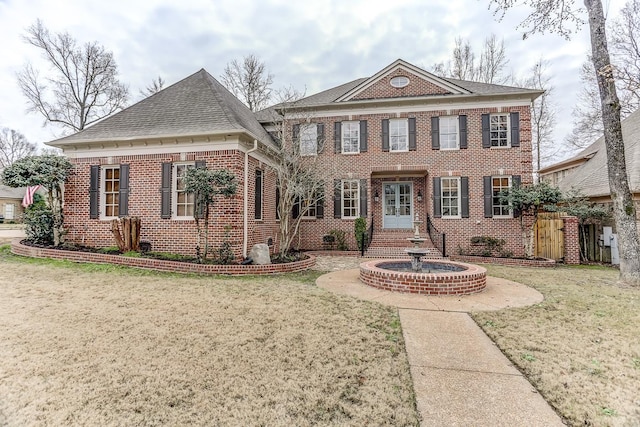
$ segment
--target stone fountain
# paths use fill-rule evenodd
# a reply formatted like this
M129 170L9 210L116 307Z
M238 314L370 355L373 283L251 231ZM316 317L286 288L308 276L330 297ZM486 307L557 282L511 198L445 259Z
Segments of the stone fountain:
M414 230L414 235L406 239L415 245L410 248L403 250L412 257L411 263L412 271L417 272L422 272L422 257L427 254L428 250L420 247L420 245L426 241L426 238L420 237L419 226L423 222L419 220L419 216L417 213L413 222Z

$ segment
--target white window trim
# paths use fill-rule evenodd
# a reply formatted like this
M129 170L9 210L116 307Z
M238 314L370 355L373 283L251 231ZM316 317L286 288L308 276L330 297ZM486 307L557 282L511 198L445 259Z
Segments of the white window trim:
M175 162L172 166L172 175L171 206L172 220L194 220L194 215L186 216L178 216L177 213L177 166L188 166L190 165L195 167L195 162ZM196 208L195 205L195 199L194 202L194 213Z
M346 155L359 154L360 152L360 137L361 139L360 130L360 121L343 121L341 127L341 152ZM345 133L347 126L344 125L351 125L356 124L357 135L358 135L357 139L358 139L356 146L356 151L345 151L345 137L346 137Z
M360 202L360 181L356 179L341 180L341 219L355 219L359 217L361 209ZM355 182L357 186L357 191L355 199L358 205L354 216L344 216L344 186L345 182Z
M462 197L461 190L461 181L460 177L442 177L441 180L440 190L441 206L440 205L441 210L440 214L442 219L458 219L462 218L462 208L461 201ZM458 215L445 215L443 211L444 209L444 193L443 195L444 189L443 180L453 180L457 181L457 186L458 198L457 205Z
M511 132L510 113L491 113L489 119L490 123L489 132L489 140L491 149L502 149L511 148ZM494 146L491 137L491 118L495 116L506 116L506 123L507 127L506 144L505 146Z
M318 152L318 142L317 123L312 123L310 124L306 123L300 125L299 136L299 148L301 157L316 156ZM304 153L302 148L303 146L302 142L304 134L306 129L313 129L315 137L315 151L312 153Z
M303 221L304 220L313 220L317 219L316 214L317 216L317 201L315 198L310 204L309 202L309 206L312 206L315 213L314 215L309 215L310 209L306 210L302 216Z
M440 150L445 151L451 151L460 149L460 139L459 120L459 116L443 116L438 118L440 121L439 126L439 140ZM452 147L443 147L442 140L442 120L444 119L450 120L449 119L453 120L455 124L455 128L456 140L455 147L451 148Z
M409 120L405 118L406 119L389 119L389 152L397 153L404 152L409 152L409 123L408 125ZM393 122L400 122L404 123L405 128L406 142L406 149L398 150L393 150L392 145L391 127Z
M99 181L100 190L99 197L100 215L99 220L108 220L117 219L119 215L111 216L106 216L106 194L105 190L106 174L106 169L120 169L119 165L105 165L100 168L100 183ZM120 199L118 201L118 209L119 207Z
M509 219L513 218L513 209L510 205L509 210L509 214L507 215L495 215L493 214L493 210L496 205L494 205L493 200L494 188L493 184L493 180L496 178L508 178L508 188L511 189L513 184L512 183L512 176L502 175L497 175L495 176L491 176L491 180L492 202L492 207L491 205L492 213L492 218L503 219Z

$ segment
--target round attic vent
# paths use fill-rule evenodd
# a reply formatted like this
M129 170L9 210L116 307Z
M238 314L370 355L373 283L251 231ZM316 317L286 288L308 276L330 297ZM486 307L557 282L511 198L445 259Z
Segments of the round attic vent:
M396 76L398 77L393 77L390 81L391 86L398 88L400 88L404 87L408 85L410 81L408 77L404 76Z

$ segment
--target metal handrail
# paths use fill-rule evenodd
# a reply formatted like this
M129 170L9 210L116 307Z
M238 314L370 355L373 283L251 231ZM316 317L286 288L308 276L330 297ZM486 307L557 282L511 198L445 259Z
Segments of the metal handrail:
M445 233L439 232L433 223L429 214L427 214L427 222L426 224L427 232L431 240L434 245L441 253L443 257L446 257L446 237Z

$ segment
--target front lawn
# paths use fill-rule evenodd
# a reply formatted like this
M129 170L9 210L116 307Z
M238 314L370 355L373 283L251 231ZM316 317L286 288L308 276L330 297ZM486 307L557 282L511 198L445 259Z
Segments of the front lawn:
M205 277L155 273L112 266L76 265L66 262L15 258L4 246L0 252L0 425L394 425L418 425L418 415L397 311L375 304L333 295L313 285L318 273L246 278Z
M618 272L612 268L574 267L560 267L553 269L540 269L487 266L489 275L502 277L534 287L545 295L545 300L535 306L474 314L473 318L540 391L550 404L573 426L640 426L640 289L621 286L617 281Z

